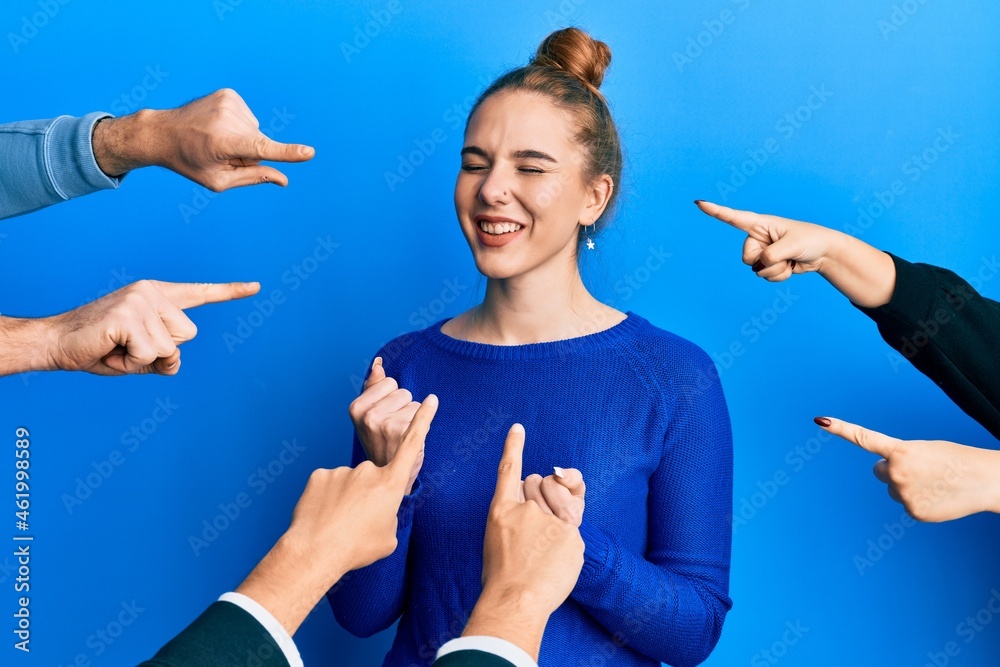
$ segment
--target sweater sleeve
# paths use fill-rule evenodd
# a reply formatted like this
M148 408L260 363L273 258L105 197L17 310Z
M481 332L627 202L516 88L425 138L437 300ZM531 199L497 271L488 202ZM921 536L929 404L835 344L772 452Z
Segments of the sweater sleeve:
M675 667L698 665L708 657L720 637L724 619L732 604L728 596L731 545L732 477L732 435L728 412L716 369L707 355L697 349L696 362L676 372L672 379L674 400L667 427L663 455L649 482L647 547L643 555L626 549L614 536L584 519L580 529L585 543L585 563L572 597L612 634L616 643Z
M109 114L95 112L80 118L61 116L54 119L16 122L0 125L0 219L28 213L56 203L105 189L118 187L122 179L109 177L102 172L93 153L92 138L94 125Z
M873 309L857 307L875 322L884 340L939 386L965 412L989 430L995 437L1000 438L1000 303L983 297L967 282L949 270L925 264L914 264L890 254L896 267L896 286L889 304ZM991 268L995 272L1000 271L999 265Z

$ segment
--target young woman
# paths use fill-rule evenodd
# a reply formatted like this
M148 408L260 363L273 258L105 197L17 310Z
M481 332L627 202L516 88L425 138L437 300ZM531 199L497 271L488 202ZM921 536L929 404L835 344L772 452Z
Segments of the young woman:
M455 195L457 217L479 271L488 278L484 302L457 317L394 340L381 349L361 395L350 407L356 429L354 463L367 458L381 465L390 460L420 398L435 392L441 404L399 515L398 546L391 557L351 574L328 595L339 623L356 635L367 636L400 622L385 666L430 665L437 647L460 633L481 589L482 541L497 468L507 430L517 421L526 428L524 496L578 525L586 545L584 568L572 595L549 620L538 661L544 665L695 665L706 659L718 640L727 610L731 539L732 445L728 412L713 363L701 349L631 312L622 313L592 298L581 280L577 258L610 218L620 181L622 159L617 130L599 87L611 57L609 48L576 28L551 33L528 66L504 74L483 93L469 115ZM586 481L586 508L581 517L583 487Z

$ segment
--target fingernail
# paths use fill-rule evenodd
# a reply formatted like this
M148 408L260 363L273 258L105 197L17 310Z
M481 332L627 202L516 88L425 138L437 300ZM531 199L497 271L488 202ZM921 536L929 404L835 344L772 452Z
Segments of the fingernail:
M299 147L299 153L302 155L308 155L312 153L313 153L314 149L312 147L306 146L305 147L304 145Z
M790 260L790 266L793 270L796 266L796 260Z
M694 204L697 205L701 203L705 203L706 200L696 199L695 201L694 199Z
M765 267L762 261L758 260L754 265L753 263L752 269L755 273L760 271L764 269Z
M563 470L561 467L555 466L554 467L554 473L556 477L563 479L565 479L565 475Z
M832 425L832 421L828 418L824 417L814 417L814 422L818 425L822 427L828 427Z
M377 356L374 360L372 365L372 369L373 369L377 366L382 364L382 360L383 361L381 356Z

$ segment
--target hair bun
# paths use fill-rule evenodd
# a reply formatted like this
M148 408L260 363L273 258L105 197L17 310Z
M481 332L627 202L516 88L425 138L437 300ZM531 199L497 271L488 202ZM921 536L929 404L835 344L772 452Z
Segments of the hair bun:
M592 38L584 31L573 27L556 31L548 35L539 47L530 64L538 66L545 66L563 70L577 77L595 89L600 89L605 73L611 61L611 49L606 43Z

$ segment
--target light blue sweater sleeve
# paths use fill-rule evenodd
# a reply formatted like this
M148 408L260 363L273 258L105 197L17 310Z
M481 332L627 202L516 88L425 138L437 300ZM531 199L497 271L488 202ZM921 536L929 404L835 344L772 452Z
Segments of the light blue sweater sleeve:
M95 112L79 118L64 115L53 119L15 122L0 125L0 220L31 212L60 202L104 189L117 188L123 179L110 177L101 172L93 152L92 137L94 127L99 120L111 116L102 112Z

